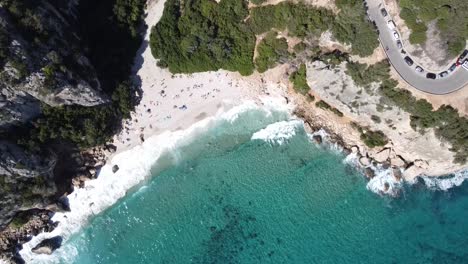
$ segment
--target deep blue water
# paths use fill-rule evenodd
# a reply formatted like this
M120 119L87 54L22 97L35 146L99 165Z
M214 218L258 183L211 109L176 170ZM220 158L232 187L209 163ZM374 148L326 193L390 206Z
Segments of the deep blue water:
M255 131L238 123L226 124L199 137L193 142L166 156L165 160L173 160L174 155L180 158L176 164L161 171L155 166L152 179L98 216L80 233L72 237L62 249L77 251L74 263L301 263L468 263L468 187L466 183L447 192L429 190L422 184L406 185L399 198L382 197L366 189L366 179L350 165L344 164L341 154L312 144L302 128L297 128L297 134L282 145L249 139Z

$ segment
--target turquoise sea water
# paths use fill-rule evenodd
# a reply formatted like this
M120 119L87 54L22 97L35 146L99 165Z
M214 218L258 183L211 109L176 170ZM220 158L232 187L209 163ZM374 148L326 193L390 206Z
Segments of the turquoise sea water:
M422 184L407 185L399 198L381 197L367 190L365 178L352 167L344 163L342 154L312 144L301 127L296 127L296 134L281 145L258 139L251 140L252 134L265 125L257 124L255 120L258 116L250 114L239 117L233 124L225 123L196 138L193 142L164 157L159 164L175 164L162 169L155 165L152 179L138 187L111 208L97 216L80 233L73 236L61 249L75 252L74 263L370 263L468 263L468 183L447 192L429 190Z

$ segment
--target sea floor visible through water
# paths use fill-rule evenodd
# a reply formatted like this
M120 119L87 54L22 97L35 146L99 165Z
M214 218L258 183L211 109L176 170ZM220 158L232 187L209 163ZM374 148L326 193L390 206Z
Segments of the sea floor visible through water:
M162 155L152 169L151 176L111 207L92 218L86 226L73 236L46 261L83 264L94 263L468 263L468 183L446 191L430 189L421 181L403 187L398 197L381 196L366 189L366 178L350 164L345 163L343 154L326 147L314 144L300 122L284 115L274 115L251 109L241 114L233 121L220 123L194 138L190 142Z

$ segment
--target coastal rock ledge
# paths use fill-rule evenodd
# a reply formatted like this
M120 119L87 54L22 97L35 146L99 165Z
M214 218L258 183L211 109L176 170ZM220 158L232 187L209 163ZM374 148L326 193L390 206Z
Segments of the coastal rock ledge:
M46 239L41 242L35 247L31 250L33 253L40 254L46 254L50 255L54 251L61 246L63 240L61 236L56 236L48 239Z

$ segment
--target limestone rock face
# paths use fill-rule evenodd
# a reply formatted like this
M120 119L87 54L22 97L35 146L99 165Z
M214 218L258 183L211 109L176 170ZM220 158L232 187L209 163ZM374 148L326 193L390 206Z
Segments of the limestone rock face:
M375 154L373 157L377 162L382 163L388 160L390 155L390 149L386 148Z
M0 197L3 197L0 201L0 227L5 226L17 212L28 210L34 208L43 208L49 204L53 195L57 192L57 188L55 184L53 171L55 167L57 158L53 153L45 153L40 155L29 153L15 144L9 143L4 141L0 141Z
M0 55L0 128L23 123L35 117L40 114L40 104L44 103L51 106L70 105L94 106L110 101L102 93L95 69L83 52L76 19L76 8L78 1L28 1L26 5L15 1L6 2L0 8L0 44L7 48ZM26 27L19 19L32 19Z

